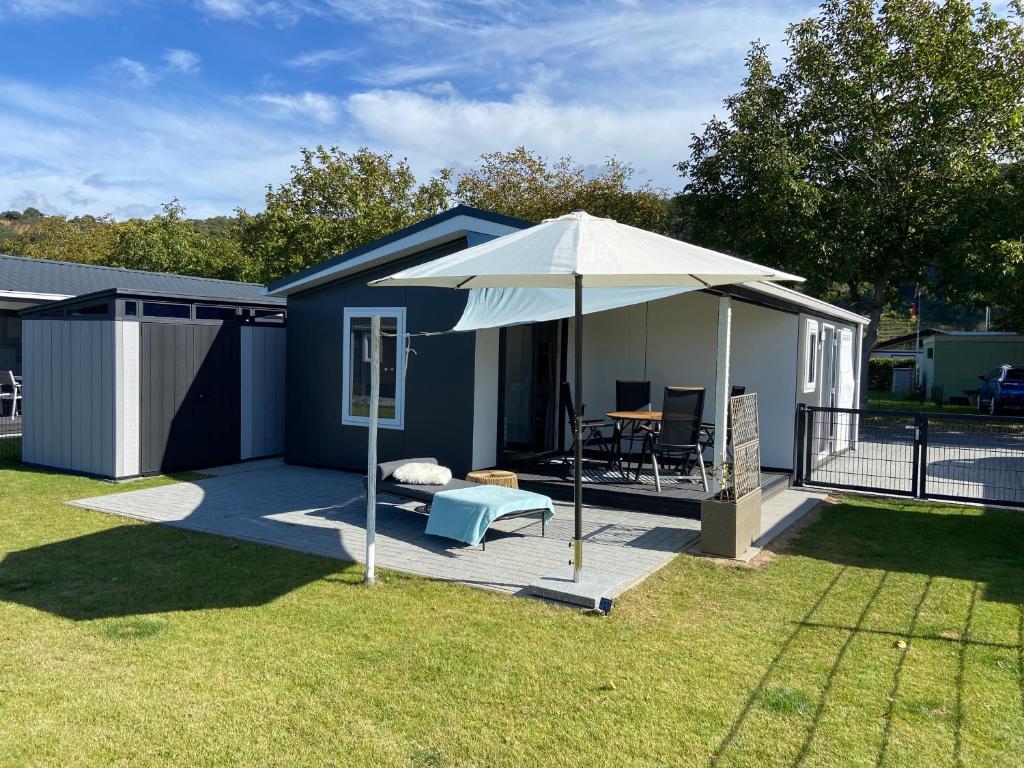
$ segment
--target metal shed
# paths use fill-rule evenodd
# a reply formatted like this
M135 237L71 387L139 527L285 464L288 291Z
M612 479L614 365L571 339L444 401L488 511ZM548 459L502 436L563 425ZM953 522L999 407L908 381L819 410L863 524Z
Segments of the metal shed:
M23 459L25 463L117 479L164 472L197 469L283 453L284 438L285 337L286 309L281 299L254 300L110 289L23 311Z

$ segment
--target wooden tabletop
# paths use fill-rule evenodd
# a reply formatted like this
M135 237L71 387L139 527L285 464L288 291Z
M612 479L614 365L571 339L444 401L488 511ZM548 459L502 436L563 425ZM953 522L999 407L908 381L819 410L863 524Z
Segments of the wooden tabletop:
M605 414L606 417L617 421L641 421L660 422L663 417L661 411L612 411ZM706 429L715 427L713 423L701 421L701 427Z
M605 414L607 418L616 420L647 421L662 421L662 411L613 411Z

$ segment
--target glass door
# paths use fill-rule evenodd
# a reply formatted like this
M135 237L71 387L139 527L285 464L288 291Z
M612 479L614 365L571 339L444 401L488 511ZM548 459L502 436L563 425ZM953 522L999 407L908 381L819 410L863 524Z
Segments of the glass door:
M503 356L501 360L503 389L502 394L501 446L505 457L525 459L555 450L557 443L559 408L559 365L558 322L547 322L528 325L514 326L504 329Z

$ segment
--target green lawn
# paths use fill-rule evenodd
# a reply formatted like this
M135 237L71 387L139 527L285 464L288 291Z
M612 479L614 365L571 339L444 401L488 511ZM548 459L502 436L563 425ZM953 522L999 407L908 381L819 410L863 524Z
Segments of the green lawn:
M728 567L684 555L621 600L604 620L524 599L385 573L372 591L360 585L361 568L299 554L118 519L62 506L62 500L108 492L111 486L88 480L8 468L0 477L0 765L586 766L1020 766L1024 749L1024 554L1024 514L854 498L829 508L783 554L761 569Z
M917 398L909 398L883 391L871 390L868 394L868 407L875 409L889 409L911 411L931 411L947 413L977 413L977 408L972 406L954 405L937 405L932 401L927 399L923 401Z

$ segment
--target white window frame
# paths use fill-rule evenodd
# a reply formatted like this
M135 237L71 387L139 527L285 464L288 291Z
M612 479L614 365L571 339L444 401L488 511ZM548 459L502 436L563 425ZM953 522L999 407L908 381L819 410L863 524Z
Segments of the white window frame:
M814 320L805 320L803 369L800 374L803 385L803 392L806 394L815 392L820 378L818 370L821 364L820 344L821 336L818 322ZM810 355L814 353L814 366L810 365Z
M351 373L350 369L351 351L351 338L350 325L353 317L378 317L395 319L398 337L396 345L396 372L395 419L378 418L378 427L388 429L404 429L405 377L406 355L404 355L406 326L406 307L346 307L343 314L342 409L342 424L354 426L367 426L370 418L349 414Z

